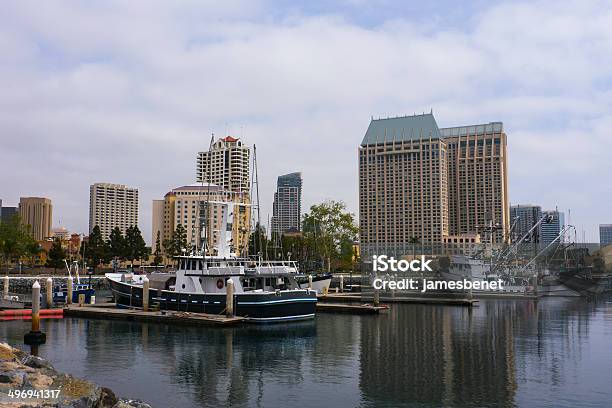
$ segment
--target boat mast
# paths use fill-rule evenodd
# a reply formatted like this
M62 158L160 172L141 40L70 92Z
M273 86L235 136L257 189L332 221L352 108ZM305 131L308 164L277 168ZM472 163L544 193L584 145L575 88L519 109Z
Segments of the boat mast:
M256 146L254 143L253 148L253 159L254 181L253 185L256 185L256 189L255 192L257 196L257 225L259 230L257 235L258 247L258 253L259 261L261 262L262 253L261 226L260 212L259 191L258 173L257 164Z

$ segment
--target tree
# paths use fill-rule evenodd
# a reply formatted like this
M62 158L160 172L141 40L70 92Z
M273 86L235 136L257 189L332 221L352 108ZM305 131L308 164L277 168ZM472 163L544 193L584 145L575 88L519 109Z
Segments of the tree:
M32 239L31 242L27 243L25 246L25 255L29 257L31 267L35 267L35 259L43 250L40 245L39 243Z
M251 255L266 257L266 250L268 247L269 243L266 232L264 227L257 223L253 232L249 238L248 253Z
M172 245L174 255L179 255L183 253L183 250L187 250L188 248L187 233L183 225L179 223L176 228L173 234L172 239Z
M11 262L27 254L28 248L32 247L37 243L30 234L29 228L22 223L19 215L15 215L7 222L0 223L0 253L3 263L5 263L8 271L8 267Z
M323 264L327 263L327 270L331 272L332 266L335 268L342 266L342 259L348 259L348 248L352 246L357 237L358 231L353 214L346 211L346 205L342 202L338 202L330 200L311 207L310 212L304 215L303 227L305 238L307 242L321 258ZM350 252L352 255L352 248Z
M134 225L130 227L126 230L125 245L125 251L126 259L130 260L132 266L135 259L142 259L148 256L149 251L147 249L146 244L138 227Z
M109 238L107 242L107 246L109 251L109 256L113 258L126 259L126 239L123 235L119 227L114 227L110 233Z
M46 266L54 268L54 272L57 272L57 269L62 267L64 264L66 256L66 252L62 246L61 239L59 238L55 238L51 247L49 251Z
M94 271L99 264L108 261L109 255L108 247L104 241L101 232L100 227L96 225L90 234L87 242L83 242L81 246L81 254L86 261L93 267Z
M163 261L161 248L161 244L160 231L157 231L157 233L155 245L154 257L153 264L156 266L160 265Z

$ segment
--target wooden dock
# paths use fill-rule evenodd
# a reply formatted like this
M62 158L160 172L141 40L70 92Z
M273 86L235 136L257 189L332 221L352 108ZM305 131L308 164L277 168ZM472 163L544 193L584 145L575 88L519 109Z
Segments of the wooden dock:
M141 310L129 309L120 309L114 308L114 304L107 303L100 305L91 305L80 307L76 305L67 306L64 310L64 317L74 317L100 319L110 319L171 324L222 326L230 326L238 324L244 321L245 317L227 317L223 315L218 315L198 313L167 311L163 313L158 311L145 312Z
M478 299L451 298L446 298L440 297L436 298L430 297L416 297L396 296L392 297L384 296L380 296L379 301L382 303L400 303L423 304L462 306L472 307L478 305ZM341 294L330 294L326 295L318 295L318 300L326 302L373 302L373 296L369 295Z
M368 304L350 304L328 303L324 303L318 302L316 306L316 311L324 313L336 313L359 314L377 314L381 311L389 310L389 307L384 305L382 306L375 306Z

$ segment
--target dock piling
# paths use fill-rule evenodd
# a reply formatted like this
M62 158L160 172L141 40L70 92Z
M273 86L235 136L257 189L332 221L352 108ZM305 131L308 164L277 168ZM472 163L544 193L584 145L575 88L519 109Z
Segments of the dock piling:
M149 279L145 276L143 280L143 292L142 303L143 311L148 311L149 309L149 292L150 284Z
M380 294L379 289L375 289L374 291L374 295L373 300L374 307L378 307L380 303Z
M67 280L67 289L66 300L66 304L72 304L73 288L73 280L72 276L69 276Z
M9 277L8 275L4 277L3 296L6 300L8 298L9 294Z
M234 284L232 279L231 278L227 280L226 285L226 315L228 318L234 316L233 297L234 299Z
M49 308L53 308L53 285L52 278L48 277L46 281L46 307Z
M32 287L32 302L31 325L31 331L24 335L24 343L32 347L32 354L37 355L38 345L45 343L46 339L46 335L40 331L40 283L36 280Z
M313 281L312 275L309 275L308 278L308 289L312 289L312 285Z

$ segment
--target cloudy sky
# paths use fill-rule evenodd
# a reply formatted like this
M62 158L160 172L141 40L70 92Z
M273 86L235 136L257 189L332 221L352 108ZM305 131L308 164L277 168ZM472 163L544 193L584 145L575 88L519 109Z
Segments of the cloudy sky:
M211 134L242 136L248 144L257 144L263 214L269 213L277 174L303 171L305 207L328 198L344 200L352 211L357 211L357 148L372 116L379 118L433 110L440 127L503 121L509 139L510 203L535 203L547 208L571 209L571 222L590 240L598 241L597 224L612 223L612 132L612 3L606 1L492 2L351 0L343 1L246 1L87 1L4 1L0 15L0 196L6 205L15 205L21 195L49 196L54 202L54 223L76 231L87 231L89 184L110 181L140 188L140 227L150 241L152 199L159 198L173 187L194 182L196 152L207 148Z

